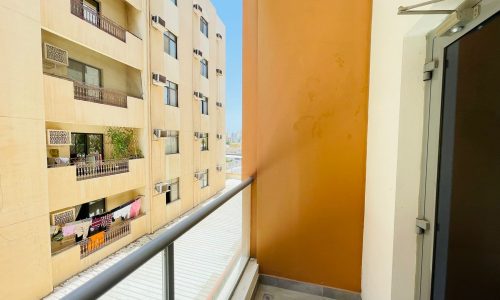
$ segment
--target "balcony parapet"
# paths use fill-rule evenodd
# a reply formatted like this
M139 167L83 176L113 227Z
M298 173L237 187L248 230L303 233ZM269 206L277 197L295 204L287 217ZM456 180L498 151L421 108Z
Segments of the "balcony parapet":
M74 81L66 77L45 73L44 78L45 112L46 120L53 122L83 124L103 126L115 126L141 128L144 126L144 104L141 98L126 95L124 92L84 84L80 82Z

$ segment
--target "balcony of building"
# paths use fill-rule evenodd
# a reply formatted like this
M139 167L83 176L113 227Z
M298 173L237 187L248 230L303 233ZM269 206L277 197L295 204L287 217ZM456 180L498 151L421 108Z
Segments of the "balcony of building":
M49 207L52 212L69 206L73 206L127 191L145 187L145 161L142 155L138 142L140 131L128 128L112 127L89 127L62 125L58 123L47 122L47 150Z
M117 126L139 128L144 127L144 103L142 99L142 87L140 71L55 35L46 31L42 31L43 49L43 79L45 111L45 120L53 122L100 126Z
M145 30L144 25L140 22L142 12L136 7L140 1L132 1L134 5L127 1L104 1L82 0L49 0L41 2L41 18L42 28L64 38L121 62L139 70L143 70L143 42L141 38Z
M50 233L53 273L53 282L55 286L60 283L113 253L147 233L147 229L143 196L138 196L130 199L130 195L138 191L132 191L125 193L111 196L72 207L68 207L50 213Z

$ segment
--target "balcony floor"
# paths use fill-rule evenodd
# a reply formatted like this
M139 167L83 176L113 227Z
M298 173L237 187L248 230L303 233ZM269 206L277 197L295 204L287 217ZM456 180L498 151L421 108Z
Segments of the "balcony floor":
M210 299L214 288L226 274L226 267L231 264L234 258L240 256L242 223L241 214L242 206L241 194L239 194L189 231L174 243L175 263L175 293L176 299ZM162 278L163 254L159 253L143 266L137 270L99 299L162 299ZM167 228L170 224L152 234L143 237L81 273L74 276L59 286L54 288L54 292L44 299L59 299L120 260L152 239ZM237 184L240 180L226 180L226 190Z
M295 291L267 285L260 284L257 288L255 293L254 300L314 300L333 300L330 298L314 295L309 294Z

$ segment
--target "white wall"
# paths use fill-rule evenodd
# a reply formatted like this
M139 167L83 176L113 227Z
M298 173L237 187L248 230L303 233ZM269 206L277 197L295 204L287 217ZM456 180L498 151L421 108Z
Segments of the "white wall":
M418 210L418 195L420 179L424 94L424 84L422 80L422 72L425 59L425 34L437 25L444 16L397 16L397 10L400 5L409 5L408 1L373 0L371 57L366 183L362 280L362 299L367 300L379 300L390 299L405 300L414 298L416 256L415 220ZM455 8L456 4L448 2L446 6Z

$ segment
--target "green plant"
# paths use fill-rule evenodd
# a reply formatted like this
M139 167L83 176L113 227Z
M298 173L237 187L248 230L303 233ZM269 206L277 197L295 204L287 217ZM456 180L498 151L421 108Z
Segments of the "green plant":
M138 146L138 141L133 129L130 128L112 127L107 129L107 135L109 138L112 146L112 150L111 155L113 159L121 159L125 158L138 157L143 156Z

